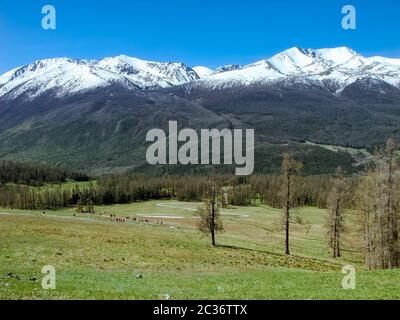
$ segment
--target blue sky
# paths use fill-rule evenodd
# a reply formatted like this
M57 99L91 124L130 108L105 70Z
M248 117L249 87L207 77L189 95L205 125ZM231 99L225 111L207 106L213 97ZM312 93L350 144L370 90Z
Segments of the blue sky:
M97 0L0 0L0 73L35 60L52 57L97 58L114 55L125 54L151 60L168 61L182 61L191 66L202 65L213 67L233 63L244 64L268 57L287 48L295 46L309 48L348 46L365 55L379 54L391 57L400 57L400 1L396 0L307 0L302 1L234 0L172 0L168 1L142 0L115 0L111 1ZM341 25L341 7L346 4L353 4L357 10L357 30L342 30ZM57 8L57 29L53 31L46 31L41 28L42 13L41 8L49 3Z

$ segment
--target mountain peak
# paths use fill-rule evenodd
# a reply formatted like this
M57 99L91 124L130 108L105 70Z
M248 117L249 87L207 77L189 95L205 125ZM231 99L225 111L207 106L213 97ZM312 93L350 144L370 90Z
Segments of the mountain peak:
M274 84L278 81L297 80L302 83L313 86L318 85L326 89L335 93L339 93L346 87L359 80L364 80L367 78L374 78L393 86L400 87L400 60L378 57L366 58L349 48L345 47L316 49L293 47L280 52L268 59L265 59L245 66L235 70L228 70L221 76L216 72L205 79L201 81L209 86L216 87L236 86L241 84L246 85L254 83Z
M121 55L114 57L108 57L101 60L82 60L67 58L55 58L39 60L32 63L10 71L0 77L0 96L8 95L13 98L25 93L32 99L46 91L53 90L58 96L66 95L101 87L105 87L117 83L128 88L139 88L143 89L153 87L167 87L187 83L199 79L198 75L193 70L182 63L162 62L155 62L143 60L125 55Z
M297 47L293 47L279 53L268 59L262 60L245 66L229 65L212 70L201 66L191 68L180 62L162 62L148 61L122 54L114 57L109 57L99 60L83 60L68 58L55 58L39 60L27 65L12 70L0 76L0 97L5 96L13 98L23 94L31 99L46 91L51 90L60 96L117 84L130 89L165 88L195 82L199 84L213 87L239 85L245 86L255 83L261 83L265 84L294 79L298 79L302 83L307 83L311 85L319 85L335 92L339 92L359 79L372 78L380 80L396 87L400 87L400 60L377 57L366 58L347 47L316 49L308 49Z
M293 63L295 66L300 67L306 66L318 62L327 63L330 65L337 65L342 64L347 62L351 59L355 57L362 57L357 53L348 47L342 46L344 47L329 48L317 49L294 47L290 48L279 53L267 60L274 64L274 62L280 64L284 62L288 63L289 62Z
M314 62L314 58L307 54L305 50L298 47L294 47L289 49L288 49L275 55L271 58L267 60L271 65L282 73L285 74L296 72L300 72L301 68L311 64Z

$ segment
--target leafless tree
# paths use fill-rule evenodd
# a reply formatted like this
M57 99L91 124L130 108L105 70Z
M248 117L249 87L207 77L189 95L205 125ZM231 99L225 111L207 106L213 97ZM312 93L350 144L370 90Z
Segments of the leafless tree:
M366 251L366 257L365 261L370 269L381 268L379 269L396 268L400 266L400 254L399 250L400 246L399 238L400 200L399 166L398 162L397 145L394 139L389 139L385 148L379 151L375 163L375 167L369 171L368 177L366 177L360 186L358 198L358 206L364 219L364 236Z
M223 231L223 227L222 222L220 218L220 209L223 204L221 183L215 177L211 177L207 184L204 194L204 206L200 209L199 213L200 217L200 221L198 225L198 229L206 235L211 236L212 244L214 246L216 246L215 233L219 231Z
M343 221L343 216L345 199L347 190L346 183L344 178L342 169L339 167L336 172L334 176L331 180L331 189L328 198L327 202L328 208L328 220L327 222L328 228L329 246L332 253L332 257L336 258L341 256L340 245L341 247L341 234L344 230Z
M293 196L295 187L294 182L294 177L297 173L301 171L303 167L302 163L295 160L287 153L283 153L282 168L283 175L282 196L283 218L285 232L285 254L290 255L289 244L289 238L290 216L290 209L296 204Z
M382 216L383 221L382 225L385 244L384 245L386 253L386 259L385 263L388 268L395 268L399 266L399 241L398 237L399 203L398 163L397 150L397 142L393 139L389 139L384 150L381 154L378 166L378 171L380 176L382 193L380 198L381 202L380 205L382 213L381 218Z
M363 178L358 187L358 190L356 194L356 203L358 207L360 227L361 225L360 231L363 237L364 260L367 267L371 270L376 263L375 258L376 260L375 254L377 242L377 218L375 198L376 197L375 176L375 171L369 170L367 177Z

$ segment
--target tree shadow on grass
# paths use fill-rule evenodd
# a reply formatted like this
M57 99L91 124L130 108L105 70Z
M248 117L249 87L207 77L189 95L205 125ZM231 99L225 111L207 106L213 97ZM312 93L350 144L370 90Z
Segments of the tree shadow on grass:
M233 245L217 244L216 247L223 248L253 252L261 253L262 254L266 254L277 257L285 259L297 259L303 261L312 261L317 263L321 263L339 268L343 265L338 260L337 262L313 257L309 257L290 254L292 255L281 254L279 253L266 250L259 249L255 249L238 246Z

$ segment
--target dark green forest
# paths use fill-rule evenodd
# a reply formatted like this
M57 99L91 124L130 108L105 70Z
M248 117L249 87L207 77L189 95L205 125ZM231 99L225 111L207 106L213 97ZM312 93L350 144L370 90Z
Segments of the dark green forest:
M6 161L0 161L0 184L12 183L33 186L42 186L47 183L63 183L68 180L81 181L87 181L90 179L88 175L81 173L69 170L55 169L44 165Z

